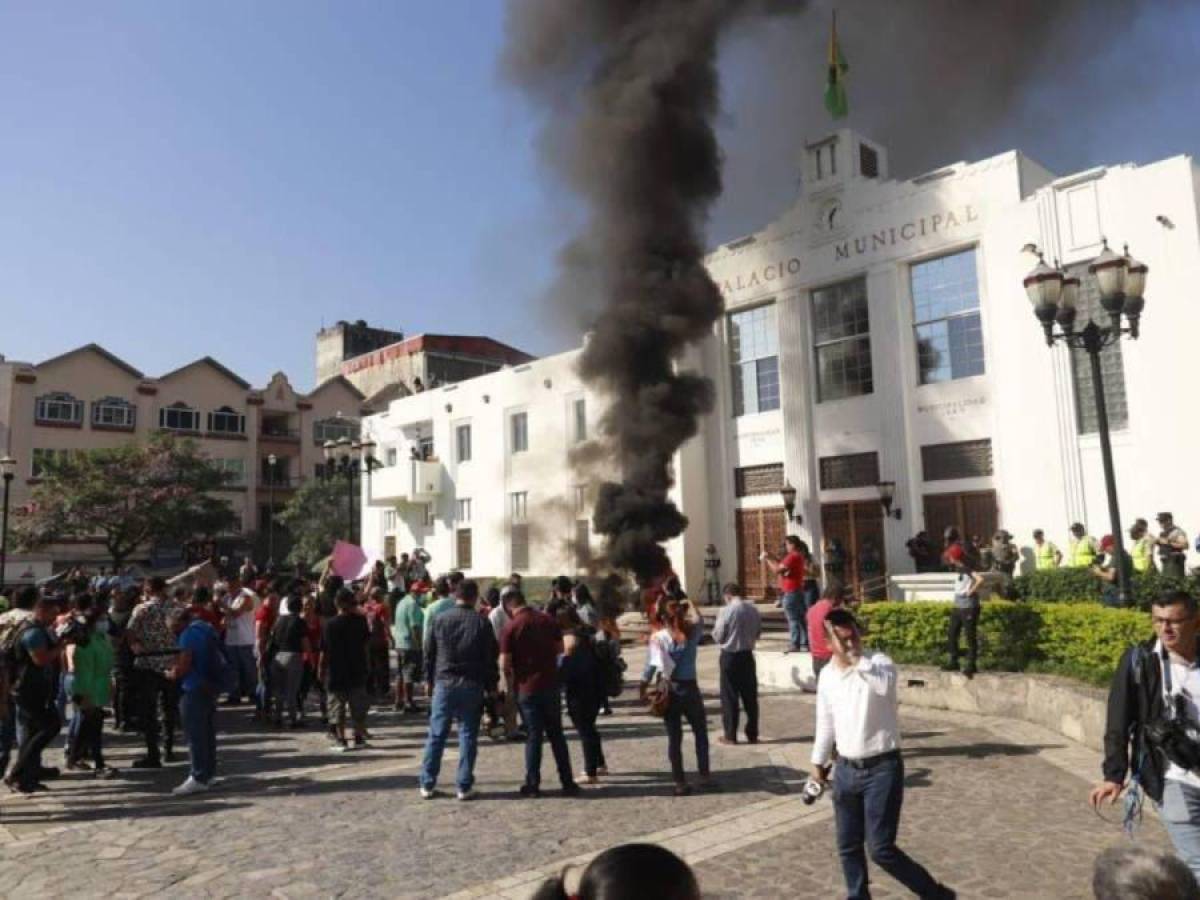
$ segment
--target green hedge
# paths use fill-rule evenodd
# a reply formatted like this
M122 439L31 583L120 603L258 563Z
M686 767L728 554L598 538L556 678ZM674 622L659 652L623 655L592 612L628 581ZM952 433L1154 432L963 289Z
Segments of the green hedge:
M1106 685L1126 647L1152 636L1149 614L1136 610L1109 609L1093 602L1071 603L1011 602L995 600L983 603L979 628L979 667L986 670L1052 672ZM887 653L899 662L937 666L947 661L947 635L952 605L938 602L886 602L864 605L858 610L870 634L866 643Z
M1101 581L1084 568L1060 568L1034 572L1014 578L1014 590L1019 599L1052 603L1075 602L1100 599L1101 594ZM1166 577L1156 571L1143 574L1135 574L1132 585L1135 603L1138 608L1147 610L1154 599L1170 591L1184 590L1200 598L1200 577L1192 576L1183 579Z

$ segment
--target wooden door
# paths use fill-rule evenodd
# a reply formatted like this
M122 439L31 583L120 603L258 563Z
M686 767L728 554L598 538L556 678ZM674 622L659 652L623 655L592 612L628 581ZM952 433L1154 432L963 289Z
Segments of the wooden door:
M882 507L876 500L821 505L822 534L827 541L839 540L846 553L845 584L857 594L864 582L877 582L885 573L885 551Z
M776 592L776 579L766 564L758 558L764 550L778 557L783 553L787 522L785 510L780 506L762 509L740 510L736 512L736 528L738 567L738 578L747 597L772 597Z
M965 538L977 535L985 542L989 542L997 527L998 517L995 491L983 491L924 495L925 529L936 542L941 542L946 528L953 526Z

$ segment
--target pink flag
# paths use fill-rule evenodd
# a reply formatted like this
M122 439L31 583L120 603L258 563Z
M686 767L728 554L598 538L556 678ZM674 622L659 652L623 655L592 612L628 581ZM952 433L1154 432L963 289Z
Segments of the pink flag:
M335 544L331 555L333 571L347 581L359 578L366 565L367 557L361 547L339 540Z

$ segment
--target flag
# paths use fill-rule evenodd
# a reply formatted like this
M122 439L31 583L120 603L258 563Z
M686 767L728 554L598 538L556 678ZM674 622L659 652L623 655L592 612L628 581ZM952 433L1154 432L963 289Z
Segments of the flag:
M828 49L828 67L827 84L824 97L824 104L833 119L844 118L849 110L845 86L845 82L848 66L841 52L837 39L836 12L834 12Z

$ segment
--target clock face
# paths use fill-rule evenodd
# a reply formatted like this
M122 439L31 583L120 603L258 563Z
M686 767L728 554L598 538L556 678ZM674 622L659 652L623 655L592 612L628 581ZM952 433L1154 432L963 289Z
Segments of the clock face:
M833 232L842 225L842 210L841 201L837 199L830 199L821 205L816 223L818 228L824 231Z

